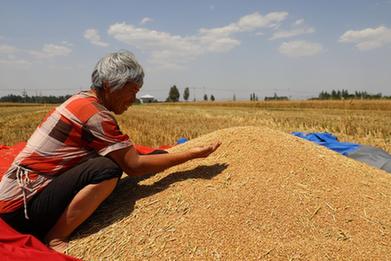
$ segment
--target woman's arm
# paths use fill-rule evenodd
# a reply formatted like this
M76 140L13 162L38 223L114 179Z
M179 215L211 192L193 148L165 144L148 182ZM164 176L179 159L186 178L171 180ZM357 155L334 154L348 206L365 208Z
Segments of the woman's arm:
M221 145L220 141L215 143L207 146L203 146L195 147L183 152L178 152L162 154L144 155L139 155L133 146L112 152L107 155L116 162L123 170L126 173L130 176L141 176L146 174L159 172L170 167L180 164L192 159L198 158L202 158L206 157L213 152Z

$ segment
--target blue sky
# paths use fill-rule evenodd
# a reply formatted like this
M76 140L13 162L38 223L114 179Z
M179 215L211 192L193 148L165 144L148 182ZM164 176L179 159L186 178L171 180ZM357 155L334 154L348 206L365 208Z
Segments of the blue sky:
M150 94L163 101L167 96L170 86L175 84L182 94L185 87L190 87L190 98L202 99L204 94L213 95L218 99L249 99L250 93L256 93L260 99L275 93L297 99L317 96L321 90L343 89L391 95L391 0L303 1L228 1L72 1L0 1L0 97L10 93L21 94L24 89L28 94L57 95L70 94L89 88L91 71L98 59L107 53L122 49L133 51L146 72L145 83L139 95Z

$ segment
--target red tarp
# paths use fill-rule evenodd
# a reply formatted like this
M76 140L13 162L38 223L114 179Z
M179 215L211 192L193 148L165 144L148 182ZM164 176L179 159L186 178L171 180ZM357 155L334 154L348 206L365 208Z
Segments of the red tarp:
M13 146L9 146L1 145L0 143L0 179L1 179L3 175L8 169L16 156L24 147L26 143L27 142L22 142L18 143Z
M47 260L54 261L73 261L80 260L69 256L62 254L50 249L37 239L31 235L27 235L21 234L13 229L6 223L0 218L0 259L4 261L20 261L18 260L41 261Z

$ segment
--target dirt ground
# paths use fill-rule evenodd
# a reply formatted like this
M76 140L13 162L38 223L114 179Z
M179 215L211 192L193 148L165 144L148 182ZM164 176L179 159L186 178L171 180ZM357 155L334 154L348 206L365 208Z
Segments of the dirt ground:
M171 151L180 151L192 146L209 143L218 140L222 142L221 147L208 158L191 161L142 180L123 177L114 193L76 233L71 240L68 254L89 260L258 260L391 260L391 175L291 135L267 128L249 127L236 127L217 131L172 148Z

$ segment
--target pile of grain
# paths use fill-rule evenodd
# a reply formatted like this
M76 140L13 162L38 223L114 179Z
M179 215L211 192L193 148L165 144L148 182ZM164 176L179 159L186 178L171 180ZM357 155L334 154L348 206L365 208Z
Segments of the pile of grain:
M178 260L190 259L207 260L300 259L307 260L342 259L391 260L391 175L370 167L288 134L266 128L240 127L216 131L171 149L177 151L218 140L223 142L220 148L208 158L195 160L169 169L150 178L138 182L128 178L122 179L117 190L78 231L70 243L69 254L88 260L108 259L117 260L173 259Z

